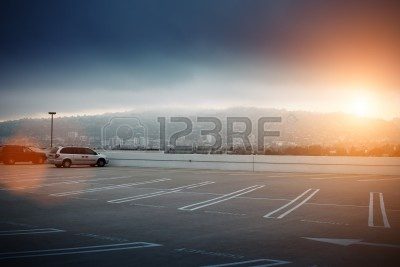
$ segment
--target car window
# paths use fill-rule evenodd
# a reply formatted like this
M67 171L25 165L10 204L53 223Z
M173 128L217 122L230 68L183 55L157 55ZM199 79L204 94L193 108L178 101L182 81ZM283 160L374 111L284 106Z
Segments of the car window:
M84 148L85 154L94 155L98 154L97 153L93 151L94 150L88 148Z
M62 148L60 152L62 154L74 154L73 148L71 147L64 147L66 148Z
M84 148L75 148L74 151L75 149L75 154L85 154L85 152Z

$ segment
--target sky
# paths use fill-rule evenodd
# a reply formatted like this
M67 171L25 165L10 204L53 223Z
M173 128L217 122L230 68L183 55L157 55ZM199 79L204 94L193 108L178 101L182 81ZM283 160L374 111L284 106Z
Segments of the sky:
M59 116L70 115L95 114L133 110L140 111L166 108L197 109L220 109L232 107L255 107L322 112L343 112L361 116L389 119L400 116L400 1L301 1L235 1L107 1L103 0L67 1L14 1L0 2L0 121L29 117L46 117L48 111L57 111Z

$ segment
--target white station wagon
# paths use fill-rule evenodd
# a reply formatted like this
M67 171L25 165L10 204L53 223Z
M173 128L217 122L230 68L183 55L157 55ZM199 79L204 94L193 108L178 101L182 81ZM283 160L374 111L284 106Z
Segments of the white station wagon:
M49 163L54 164L58 168L62 167L67 168L71 167L71 165L89 165L93 167L96 166L100 167L104 167L109 161L105 155L98 153L91 149L86 147L56 147L51 149L48 155L48 159Z

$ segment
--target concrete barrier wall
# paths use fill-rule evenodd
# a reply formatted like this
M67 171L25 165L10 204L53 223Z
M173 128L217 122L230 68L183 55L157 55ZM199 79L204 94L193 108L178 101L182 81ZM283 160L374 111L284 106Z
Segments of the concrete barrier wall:
M105 151L103 153L110 157L110 166L127 166L146 167L169 168L215 169L222 170L257 171L290 172L319 173L336 173L365 174L400 175L400 158L366 157L340 157L318 156L280 156L254 155L213 155L191 154L166 154L158 152L115 151Z

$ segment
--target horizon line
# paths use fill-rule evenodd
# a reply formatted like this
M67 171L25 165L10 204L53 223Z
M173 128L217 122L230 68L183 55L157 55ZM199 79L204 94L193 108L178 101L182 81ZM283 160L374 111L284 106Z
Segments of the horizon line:
M216 108L211 109L203 107L204 108L199 107L191 110L185 107L166 107L150 109L145 108L138 110L134 109L115 111L109 111L103 112L93 113L89 111L83 111L79 113L62 112L58 113L61 116L55 116L55 119L66 118L78 117L99 116L104 116L123 113L148 113L165 110L171 111L172 110L184 110L187 112L192 113L198 111L202 112L225 111L232 109L244 108L247 109L266 109L287 112L301 112L317 114L325 115L336 114L344 115L361 119L377 120L392 121L400 118L400 116L385 117L367 116L362 116L342 111L318 111L297 109L293 110L285 108L268 107L248 106L230 106L232 107ZM17 121L21 120L50 119L46 116L37 114L30 117L24 117L4 119L0 119L0 123L7 122ZM42 113L47 115L47 112Z

